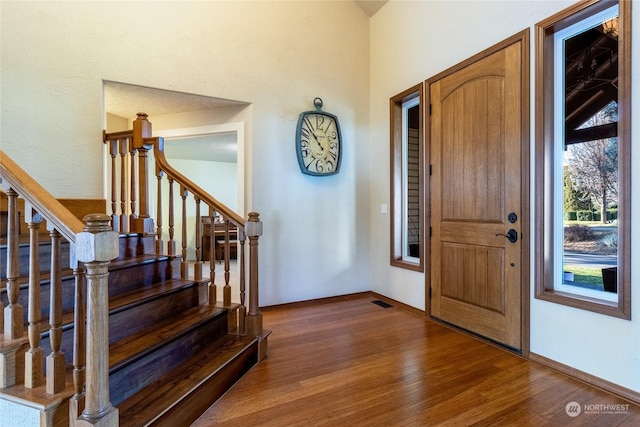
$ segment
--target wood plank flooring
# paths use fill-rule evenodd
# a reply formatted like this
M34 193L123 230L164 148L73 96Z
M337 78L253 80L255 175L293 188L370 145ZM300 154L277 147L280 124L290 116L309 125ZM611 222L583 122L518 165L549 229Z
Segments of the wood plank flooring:
M470 426L640 426L640 407L621 398L590 386L506 351L397 307L384 308L373 303L374 297L364 294L355 298L288 306L264 310L264 327L271 330L267 358L248 373L192 426ZM566 407L575 401L581 413L573 417L568 415Z

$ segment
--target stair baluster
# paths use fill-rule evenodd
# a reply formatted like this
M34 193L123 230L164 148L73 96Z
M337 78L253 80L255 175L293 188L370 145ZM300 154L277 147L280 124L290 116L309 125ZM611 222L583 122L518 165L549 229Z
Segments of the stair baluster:
M168 179L169 185L169 199L168 203L169 209L169 230L168 253L169 256L174 256L176 253L176 243L174 239L174 201L173 188L174 180L171 178Z
M51 241L50 298L50 306L49 321L50 325L49 336L51 352L46 359L46 392L50 394L55 394L64 390L65 384L65 354L61 351L62 335L62 319L63 315L62 306L62 277L60 263L60 242L61 234L54 228L49 228Z
M238 231L238 239L240 243L239 254L239 264L243 268L239 268L239 284L240 302L240 306L238 309L238 329L239 333L244 334L246 333L246 329L245 320L247 312L245 299L246 299L245 267L245 242L246 238L244 230L239 228Z
M162 234L162 217L162 182L163 172L156 167L157 185L157 212L156 217L157 227L155 245L155 253L159 255L164 253Z
M214 209L210 206L209 211L210 222L209 233L209 260L210 276L210 280L208 288L208 301L209 305L216 305L217 301L217 288L215 283L216 275L215 269L216 267L215 232L215 220L216 214Z
M201 200L197 197L195 201L196 205L196 220L195 225L196 229L195 234L195 258L193 278L195 280L202 280L202 256L201 252L202 232L202 222L200 209L201 207Z
M73 353L73 374L74 394L69 403L69 409L70 419L74 420L82 414L85 404L85 398L84 389L86 378L85 372L86 356L86 285L85 276L86 268L75 260L76 265L73 270L75 280L74 311L74 330Z
M129 184L130 188L129 197L129 223L128 228L129 232L137 232L135 225L135 222L137 218L136 211L136 196L137 192L136 185L137 180L135 179L136 175L136 149L134 145L134 140L132 140L129 145L129 166L130 170L129 177Z
M23 307L18 303L19 289L20 286L18 280L20 273L19 259L18 251L19 247L18 242L19 219L17 204L17 194L13 188L9 188L6 193L8 200L8 208L7 253L7 279L6 286L9 305L4 310L4 329L5 339L13 340L22 336L24 332L23 321Z
M43 372L44 352L40 345L40 335L41 333L39 324L42 316L41 310L40 289L40 266L39 241L40 225L43 220L42 216L36 212L31 206L25 203L25 220L28 225L30 236L29 271L28 312L28 335L30 348L25 354L25 387L30 388L34 388L40 386L44 381Z
M109 152L111 159L111 212L112 210L111 216L112 226L114 230L120 230L119 215L118 217L117 210L117 165L116 161L118 153L118 149L119 143L117 139L115 140L109 140Z
M127 144L130 140L127 138L121 138L119 141L119 153L121 158L120 167L120 212L119 223L120 227L118 231L121 233L129 233L129 218L127 214L127 208L126 204L127 200L127 191L126 168L126 162Z
M186 201L188 196L188 192L185 187L181 184L180 189L182 204L182 215L181 224L182 236L181 243L182 247L181 254L181 278L185 280L188 276L189 268L188 270L187 247L187 212Z
M223 288L223 306L227 307L231 305L231 297L230 274L230 224L229 220L225 220L224 237L224 274L225 284Z

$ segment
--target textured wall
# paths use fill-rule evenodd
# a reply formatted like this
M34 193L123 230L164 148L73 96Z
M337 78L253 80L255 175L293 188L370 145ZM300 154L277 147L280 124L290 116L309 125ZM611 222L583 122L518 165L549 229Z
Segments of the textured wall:
M335 1L247 2L243 1L175 2L1 2L2 114L0 136L3 149L57 197L103 197L101 130L105 125L102 97L102 80L107 80L247 102L246 121L246 211L257 210L265 224L265 234L261 240L261 303L267 305L361 291L369 288L369 240L368 236L369 178L368 104L369 90L369 19L353 2ZM344 142L344 157L341 172L336 177L314 178L300 174L294 147L294 135L299 112L312 109L315 96L322 97L326 110L340 117Z

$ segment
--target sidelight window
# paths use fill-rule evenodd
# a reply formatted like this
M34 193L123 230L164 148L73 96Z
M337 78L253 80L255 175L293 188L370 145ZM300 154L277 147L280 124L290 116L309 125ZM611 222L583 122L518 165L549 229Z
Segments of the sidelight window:
M396 266L423 271L424 256L423 223L423 160L422 125L422 85L418 85L408 90L391 98L391 192L392 200L391 223L391 264Z
M629 227L630 201L630 113L629 2L603 1L590 5L578 4L537 25L538 40L536 137L537 213L537 272L536 294L538 298L629 319L630 283Z

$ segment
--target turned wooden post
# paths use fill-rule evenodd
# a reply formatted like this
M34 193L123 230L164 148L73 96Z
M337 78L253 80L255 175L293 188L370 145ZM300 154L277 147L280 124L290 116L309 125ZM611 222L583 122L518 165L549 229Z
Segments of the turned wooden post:
M156 215L157 227L155 245L155 253L159 255L163 254L164 252L162 236L162 196L162 180L163 172L158 169L158 164L156 163L157 189L157 213Z
M28 310L28 334L30 346L29 350L25 354L25 388L34 388L41 385L44 381L43 364L44 366L44 352L40 345L40 324L41 319L40 270L39 245L39 233L40 225L43 221L43 217L25 202L25 217L30 233L29 279Z
M208 290L208 303L213 306L217 304L217 288L215 282L216 277L216 273L215 268L216 268L215 233L215 211L210 206L209 211L210 224L209 231L209 257L210 279Z
M249 305L246 325L247 327L247 335L256 336L262 333L262 315L259 308L258 289L258 240L262 233L262 222L259 221L259 214L255 212L250 212L248 220L245 225L245 233L249 240Z
M240 243L240 247L238 251L239 271L239 282L240 302L240 306L238 309L238 328L240 333L246 333L246 316L247 310L246 305L245 260L245 245L246 237L244 229L238 227L238 232L237 237Z
M112 406L109 397L109 344L108 321L108 267L111 260L117 258L119 250L117 233L113 232L109 224L110 220L109 216L102 214L92 214L84 217L85 226L84 231L77 234L75 251L77 260L84 263L86 268L87 302L87 314L86 327L87 331L86 354L86 383L85 406L81 416L73 422L75 426L118 426L118 409Z
M84 409L85 396L84 391L85 382L86 350L86 294L85 271L84 265L75 260L75 253L72 253L72 264L75 281L74 316L73 367L74 365L73 374L74 394L69 401L69 416L72 421L78 418Z
M137 177L138 189L138 201L139 213L137 217L132 217L132 227L134 232L147 234L155 232L153 219L150 217L149 206L149 187L147 171L148 167L148 152L151 146L145 143L145 138L151 138L152 134L152 128L151 124L148 120L148 115L144 113L137 113L137 118L133 123L133 150L137 150L138 160L138 171ZM135 179L132 172L132 192L134 192L134 185ZM135 199L135 193L131 196Z
M202 280L202 253L201 249L202 239L202 230L201 205L201 201L199 198L195 198L196 206L195 243L195 259L193 277L194 280Z
M118 140L109 140L109 152L111 159L111 214L112 226L114 230L119 231L120 229L119 217L117 213L117 166L118 146L119 148ZM103 139L105 134L103 130Z
M182 235L181 244L182 248L181 253L182 258L180 263L181 269L181 278L185 280L188 276L187 246L187 208L186 203L188 195L188 190L182 185L180 185L180 190L182 201L182 216L181 225Z
M173 188L174 180L171 178L168 179L169 189L169 194L168 209L169 207L168 216L168 233L169 239L167 243L167 255L172 256L176 254L176 244L174 238L174 223L175 225L174 216L174 201Z
M49 320L50 327L49 332L49 339L51 348L51 352L46 359L46 392L50 394L55 394L64 390L65 384L65 354L61 351L62 339L62 325L63 319L62 298L63 294L62 289L62 275L60 262L61 256L61 247L60 243L61 235L53 226L47 223L47 228L50 232L51 244L50 287Z
M6 285L7 295L9 304L4 310L4 339L11 340L21 338L24 332L23 313L23 308L18 302L19 290L20 286L18 280L20 275L18 245L19 224L17 202L18 195L11 187L6 190L8 206L7 229L7 245L6 252L7 256Z
M126 168L126 164L127 142L130 140L126 138L119 139L120 168L120 216L118 221L119 227L118 232L123 233L129 233L129 217L127 214L127 189Z

